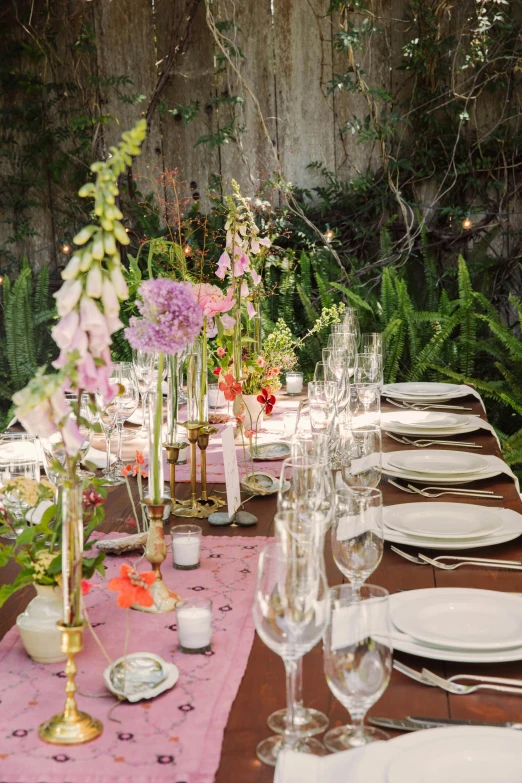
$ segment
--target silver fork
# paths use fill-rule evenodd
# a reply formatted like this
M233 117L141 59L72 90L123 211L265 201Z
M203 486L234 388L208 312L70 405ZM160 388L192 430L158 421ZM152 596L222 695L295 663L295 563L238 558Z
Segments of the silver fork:
M455 675L444 680L449 684L456 683L457 680L464 679L479 683L487 683L517 687L522 688L522 680L497 677L466 675ZM433 676L437 676L427 669L423 668L422 672L418 672L394 658L393 664L393 668L413 680L431 687L435 687L435 684L426 678Z
M436 498L447 494L465 497L485 498L498 499L503 499L503 496L490 493L491 492L485 493L479 490L446 489L440 488L417 488L410 484L408 484L408 488L414 493L429 498Z
M428 683L436 686L452 694L459 695L465 695L473 693L480 690L490 690L499 692L516 694L522 697L522 687L512 687L491 683L481 683L473 685L466 685L450 682L423 668L422 673L423 679Z
M410 562L418 564L424 564L435 563L440 566L439 561L446 560L458 561L463 564L468 563L497 564L504 564L510 566L518 566L522 567L522 562L513 560L505 560L475 557L441 555L430 560L420 553L416 556L410 554L392 545L390 549Z
M404 445L411 445L420 448L424 448L435 445L441 445L465 448L470 448L481 449L483 446L470 442L463 442L440 440L431 440L421 439L411 440L405 436L397 437L386 430L386 434L395 441Z
M467 407L455 405L436 404L436 403L428 404L410 403L404 402L401 404L388 398L385 398L387 402L399 408L407 410L425 411L426 410L434 409L459 410L472 411L472 407Z
M440 562L436 559L430 558L423 554L419 553L419 558L426 563L443 570L454 570L462 566L470 565L474 566L518 571L522 570L522 564L511 564L500 561L492 561L488 562L487 560L469 558L463 562L459 562L455 564L447 564ZM456 558L454 559L464 560L463 558Z

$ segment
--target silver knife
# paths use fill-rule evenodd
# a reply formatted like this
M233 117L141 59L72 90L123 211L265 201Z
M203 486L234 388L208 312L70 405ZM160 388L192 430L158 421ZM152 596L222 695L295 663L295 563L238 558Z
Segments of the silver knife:
M375 718L368 718L368 723L375 726L391 730L404 731L418 731L428 727L412 721L408 719ZM438 724L433 727L439 727Z
M420 717L408 716L406 722L426 728L430 728L438 726L468 726L491 727L501 727L522 730L522 723L516 722L509 722L481 721L446 718L438 718Z

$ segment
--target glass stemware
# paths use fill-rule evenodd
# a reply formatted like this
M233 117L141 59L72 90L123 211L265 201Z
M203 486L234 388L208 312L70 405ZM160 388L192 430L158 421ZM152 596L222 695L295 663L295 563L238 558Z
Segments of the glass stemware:
M14 522L20 521L20 528L16 527L16 532L3 532L2 537L8 539L15 539L17 534L22 532L26 513L33 507L24 498L22 489L17 487L17 479L32 479L38 482L40 475L40 469L35 437L24 433L3 433L0 438L0 487L2 494L2 503Z
M287 719L284 734L266 739L257 746L257 757L266 764L274 765L281 750L290 750L318 755L326 755L322 744L311 737L302 738L295 730L296 694L296 678L298 662L306 652L310 651L320 639L328 621L329 611L329 596L325 575L312 553L278 543L272 543L263 548L259 560L253 610L254 623L261 640L284 660L287 685Z
M364 726L364 718L369 708L381 697L389 683L392 667L392 649L388 593L384 588L365 584L358 593L353 586L344 584L331 589L331 615L324 637L324 670L328 685L333 694L350 713L353 724L334 728L325 734L324 743L330 751L335 752L356 748L378 740L388 740L388 736L381 730Z
M124 423L137 409L139 402L139 393L137 377L132 363L123 362L114 365L111 376L111 382L114 381L118 382L120 386L120 393L117 397L116 424L118 435L118 443L117 458L112 471L120 470L124 465L122 458L122 440Z
M111 438L117 425L117 419L119 403L117 394L106 404L97 392L96 399L99 421L106 440L106 466L103 471L104 477L107 483L111 485L123 484L125 480L119 471L118 473L111 467L112 457L110 447ZM116 377L112 375L109 381L109 386L118 386L119 392L119 383Z
M383 364L381 355L374 353L358 353L355 358L354 383L373 383L382 386L383 382Z
M361 353L372 353L380 355L382 357L384 354L384 342L382 333L377 333L362 333L360 341L360 349Z
M382 469L382 454L381 431L380 426L370 424L357 427L347 425L341 429L341 438L340 453L342 476L346 484L351 487L376 487L380 481Z
M80 414L78 428L84 440L78 451L79 458L76 470L77 476L82 479L87 478L92 478L95 474L91 471L81 468L81 464L87 455L92 444L94 434L93 425L93 417L90 407L90 399L88 394L84 393L81 398L79 414ZM66 396L74 410L77 411L77 395L67 393Z
M361 586L375 571L382 559L384 542L382 507L383 503L382 494L377 488L350 488L346 487L337 489L335 497L335 515L331 530L331 541L334 560L341 573L350 580L356 594L360 590Z
M154 384L153 370L155 358L155 354L138 349L133 349L132 352L133 363L135 371L139 392L141 396L142 406L142 423L140 429L135 433L135 437L148 438L148 422L147 407L149 394Z

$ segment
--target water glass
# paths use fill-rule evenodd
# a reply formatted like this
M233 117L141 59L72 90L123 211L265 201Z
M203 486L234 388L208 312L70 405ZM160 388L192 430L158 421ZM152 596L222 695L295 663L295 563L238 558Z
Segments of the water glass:
M105 437L106 443L106 466L103 472L105 481L110 485L116 485L124 483L125 479L120 472L116 472L111 466L112 457L110 447L111 438L117 426L117 421L119 405L117 394L106 404L100 394L95 394L98 413L98 419ZM119 382L113 375L109 380L109 385L118 388L115 392L119 392Z
M351 488L345 487L337 490L335 496L335 513L331 531L332 551L335 563L343 575L348 578L356 592L360 590L361 586L375 571L382 559L384 542L383 521L383 499L380 490L373 488Z
M132 363L123 362L113 365L111 379L117 381L120 385L120 393L117 397L117 402L116 423L118 434L118 444L117 459L115 464L113 470L121 469L124 465L122 458L122 443L123 429L125 421L131 417L138 407L139 401L139 391L137 377Z
M22 531L26 513L33 507L24 497L21 487L17 486L20 479L30 479L39 482L40 472L40 467L37 453L35 437L24 433L3 433L0 440L0 490L2 494L2 502L16 529L1 536L8 539L16 539L16 534Z
M257 745L257 756L262 762L274 766L281 750L292 750L317 755L325 755L325 750L321 743L311 737L303 737L295 730L296 698L296 680L299 662L303 655L312 649L321 638L329 618L329 592L324 572L315 560L291 548L286 548L280 543L273 543L264 547L259 558L253 610L254 623L258 634L267 647L282 658L285 666L287 685L287 722L284 734L268 738Z
M316 363L314 371L314 381L331 381L336 382L337 380L335 375L327 362L322 361ZM322 349L325 350L330 350L328 349Z
M379 384L367 383L352 384L350 400L351 408L352 425L355 427L371 424L380 426L381 420L381 388Z
M360 341L360 353L371 353L380 355L382 357L384 354L384 345L382 333L372 333L362 333Z
M381 431L379 426L372 424L368 424L359 427L347 425L341 429L340 440L341 438L340 452L342 475L347 485L351 487L377 487L380 481L382 469L382 454Z
M382 355L373 353L358 353L355 358L354 383L368 383L383 384L383 366Z
M133 364L138 387L142 402L142 424L139 430L135 433L135 437L148 438L148 424L147 407L149 394L153 385L153 369L155 358L155 354L138 349L132 349Z
M353 723L332 729L324 736L324 742L329 751L336 752L363 746L374 741L389 739L383 731L364 726L364 718L369 709L382 695L389 684L392 667L392 649L389 598L388 593L384 588L372 585L364 585L357 593L352 585L344 584L330 589L331 605L330 619L324 635L324 669L327 682L332 693L348 711Z
M286 439L292 438L295 434L297 421L297 410L291 410L289 411L284 411L283 416L283 437Z

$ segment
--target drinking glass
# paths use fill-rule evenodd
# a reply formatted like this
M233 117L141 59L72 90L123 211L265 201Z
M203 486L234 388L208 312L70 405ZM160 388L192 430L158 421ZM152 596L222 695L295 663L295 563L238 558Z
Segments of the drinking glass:
M352 396L350 401L353 405L351 412L353 426L358 427L368 424L372 424L380 426L381 420L381 388L379 384L367 383L356 383L352 385L352 391L355 392L355 400Z
M39 438L43 460L43 464L44 470L49 481L57 487L63 479L63 473L58 469L65 466L66 458L66 452L64 443L61 434L57 432L47 438Z
M350 426L342 427L340 452L342 475L345 482L351 487L377 487L380 480L382 468L382 455L381 430L379 426L372 424L368 424L358 427Z
M308 397L310 417L313 431L329 430L334 421L336 409L335 403L337 392L337 383L330 381L313 381L308 384Z
M360 329L359 320L356 308L346 308L343 323L344 325L357 333L357 341L359 342L361 334Z
M278 512L295 511L303 517L303 522L307 519L309 524L313 524L320 532L324 536L332 520L334 511L334 484L332 472L328 465L328 457L324 457L324 446L318 444L317 451L306 453L303 448L300 455L293 456L283 461L277 501Z
M332 381L336 382L335 374L331 370L329 364L323 361L316 363L314 371L314 381ZM325 350L330 350L328 349L322 349Z
M352 724L334 728L325 734L324 743L330 751L335 752L356 748L378 740L385 740L389 737L383 731L365 726L364 719L368 710L383 694L389 683L392 667L392 645L388 593L384 588L372 585L364 585L358 594L351 585L344 584L330 589L331 609L330 619L324 635L324 669L327 682L332 693L350 713Z
M0 438L0 490L2 494L2 502L14 523L20 521L20 527L16 526L15 531L2 533L2 537L8 539L15 539L17 534L22 532L26 513L31 509L31 505L26 501L16 485L18 479L32 479L38 482L40 475L40 469L35 437L24 433L3 433Z
M122 440L124 423L137 409L139 402L139 393L137 377L132 363L123 362L113 365L111 380L116 380L120 385L120 393L117 397L116 423L118 434L118 444L117 459L113 467L113 471L121 469L124 465L122 458Z
M283 412L283 437L286 439L292 438L295 434L296 427L297 421L297 410L292 410Z
M91 471L81 468L80 464L86 457L92 443L94 432L92 424L93 422L93 415L90 408L90 399L87 393L82 394L79 411L78 410L77 395L69 393L65 395L69 401L74 412L79 414L78 428L84 439L78 451L79 458L76 473L79 478L92 478L95 474Z
M358 344L358 334L354 331L346 331L348 332L333 333L328 336L328 347L330 348L346 350L352 353L356 353Z
M382 357L384 354L384 345L382 333L377 333L362 333L360 341L360 349L361 353L371 353L380 355Z
M106 466L103 472L106 482L110 485L118 485L126 481L120 472L116 472L111 466L111 458L110 443L112 435L117 425L117 419L119 407L118 394L113 397L109 403L105 404L100 394L96 392L96 399L99 421L106 440ZM109 382L109 386L118 386L117 392L119 390L119 382L115 376L111 375Z
M360 590L361 586L377 568L382 559L384 540L382 507L383 503L381 490L373 488L344 488L337 489L335 497L335 513L331 531L331 541L334 560L341 573L350 580L356 594Z
M264 547L259 558L253 610L254 624L259 635L266 646L282 658L285 666L287 686L287 721L284 734L268 738L257 745L257 756L263 763L275 765L279 751L288 749L316 755L326 755L322 744L311 737L301 738L294 728L294 719L296 708L296 676L298 662L306 652L310 651L321 638L329 618L329 594L324 572L306 552L304 556L292 547L285 547L280 543L273 543Z
M383 364L381 355L373 353L358 353L355 358L354 383L370 383L383 384Z
M142 404L142 424L139 430L135 433L135 437L148 438L148 421L147 410L148 398L154 381L152 372L153 370L155 355L140 349L132 349L133 362L139 391L141 396Z

